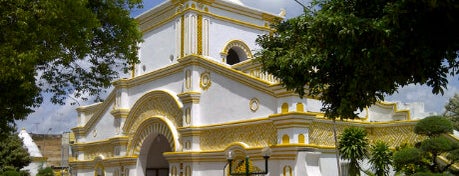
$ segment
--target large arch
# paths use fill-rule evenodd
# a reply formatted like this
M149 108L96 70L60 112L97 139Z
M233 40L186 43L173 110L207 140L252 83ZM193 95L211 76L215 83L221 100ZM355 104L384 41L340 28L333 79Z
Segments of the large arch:
M180 144L178 140L178 132L176 128L166 119L162 117L151 117L145 119L138 123L139 125L133 126L133 127L129 134L128 151L128 156L139 156L140 153L145 144L145 142L153 138L157 135L163 135L167 140L170 145L171 151L178 151L180 148Z
M183 123L183 118L182 105L178 98L171 93L164 91L160 90L156 90L145 94L140 98L136 102L131 109L129 114L123 127L123 132L129 134L133 132L133 128L138 126L142 122L146 119L152 117L161 117L166 118L168 122L171 122L174 127L181 127Z

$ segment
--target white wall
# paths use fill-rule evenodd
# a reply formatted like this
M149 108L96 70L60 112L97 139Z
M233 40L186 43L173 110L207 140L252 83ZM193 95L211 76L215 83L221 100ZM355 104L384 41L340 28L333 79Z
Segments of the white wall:
M200 120L194 125L205 125L217 123L221 123L240 120L245 120L257 117L266 117L276 111L276 103L275 98L257 90L213 72L210 72L212 83L209 89L201 92L200 109ZM249 107L249 103L251 98L257 98L260 104L258 110L254 113Z
M181 42L175 40L176 36L176 31L175 21L170 21L172 22L167 23L160 27L150 31L144 34L143 38L144 42L141 44L141 48L139 52L140 56L140 63L136 67L136 75L141 75L166 66L176 62L175 56L176 42ZM145 64L145 71L142 69ZM171 61L171 57L174 59Z

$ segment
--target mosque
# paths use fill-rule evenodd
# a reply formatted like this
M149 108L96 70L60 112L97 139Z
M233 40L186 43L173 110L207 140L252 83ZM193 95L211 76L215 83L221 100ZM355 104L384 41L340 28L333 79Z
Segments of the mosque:
M75 142L72 147L73 157L70 161L72 175L86 176L207 176L228 175L236 173L255 172L261 175L265 170L269 176L335 176L338 172L333 131L334 127L339 135L344 128L351 126L358 126L367 129L370 141L382 140L394 147L404 143L409 143L421 140L413 132L415 120L426 115L420 111L409 111L418 106L381 102L360 112L361 119L349 121L332 121L326 118L321 110L321 102L313 97L299 98L295 93L285 90L274 77L261 71L260 65L252 61L254 52L260 47L255 44L256 37L273 32L269 25L283 18L284 12L273 14L249 7L233 0L168 0L137 17L144 42L140 44L139 63L135 65L131 77L118 80L113 83L114 88L104 102L78 108L78 124L72 130L75 135Z

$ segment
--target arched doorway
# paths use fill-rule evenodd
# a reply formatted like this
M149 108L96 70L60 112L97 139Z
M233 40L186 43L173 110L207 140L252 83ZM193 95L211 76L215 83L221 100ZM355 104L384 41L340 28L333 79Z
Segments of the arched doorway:
M169 163L164 157L163 152L172 152L176 151L177 138L173 134L176 128L171 128L166 121L168 119L157 117L152 117L146 119L138 126L136 131L133 134L129 144L128 145L131 151L134 156L138 156L137 165L137 175L142 176L169 176Z
M166 152L171 152L172 150L169 143L167 139L164 135L160 134L158 134L153 140L150 145L147 156L146 165L146 176L168 176L169 174L169 165L168 161L164 158L163 153Z

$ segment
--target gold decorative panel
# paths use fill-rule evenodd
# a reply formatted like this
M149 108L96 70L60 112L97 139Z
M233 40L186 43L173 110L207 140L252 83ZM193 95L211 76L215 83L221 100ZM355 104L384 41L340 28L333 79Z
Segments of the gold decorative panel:
M91 160L98 156L102 155L103 156L106 158L114 157L113 156L114 146L110 144L106 144L104 145L92 145L84 146L82 150L84 153L84 160Z
M200 140L201 149L205 151L223 150L227 147L232 143L237 142L242 142L246 144L251 147L263 147L269 145L276 144L277 138L277 131L272 123L263 123L261 124L253 124L236 126L222 127L210 129L203 130L201 133Z
M396 126L391 126L377 127L367 128L368 136L371 143L374 142L378 141L378 140L386 142L389 146L395 147L405 143L414 143L422 141L424 137L415 134L414 131L414 125L398 125Z
M394 147L398 146L404 143L414 143L422 140L424 137L414 134L414 123L393 123L391 124L360 124L359 126L366 129L368 138L371 143L378 141L378 140L386 142L389 146ZM309 129L310 133L310 143L312 144L330 146L334 146L333 127L333 123L327 123L319 121L314 121L311 125ZM338 137L346 127L351 127L350 123L336 123L337 133Z
M171 131L166 123L161 120L157 118L149 118L139 124L135 124L129 133L130 139L131 139L128 144L128 151L129 149L131 155L134 154L139 154L141 148L145 139L151 135L155 135L160 134L164 136L168 141L170 145L172 150L175 151L175 146L174 137Z
M172 122L173 122L176 127L181 127L183 123L183 112L179 106L177 101L174 97L167 93L163 91L155 91L148 93L139 99L133 107L129 115L123 128L124 132L127 132L135 126L134 124L136 123L138 124L142 122L146 119L152 117L162 117L166 118Z

